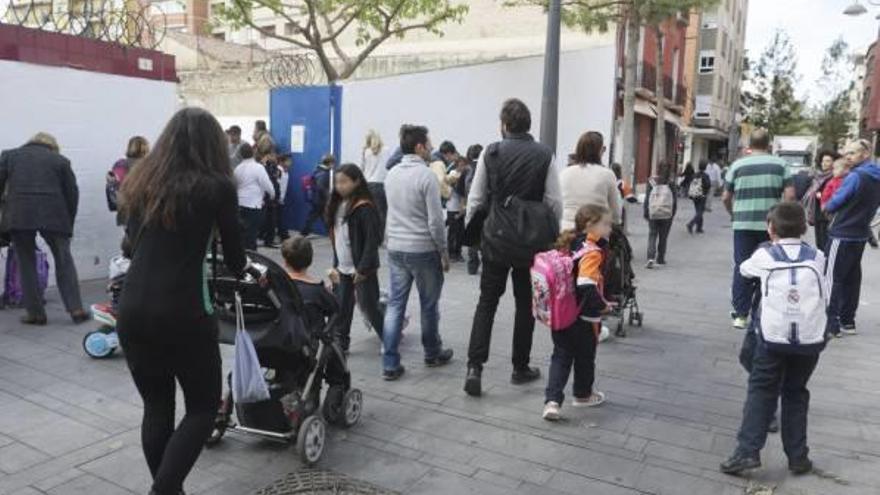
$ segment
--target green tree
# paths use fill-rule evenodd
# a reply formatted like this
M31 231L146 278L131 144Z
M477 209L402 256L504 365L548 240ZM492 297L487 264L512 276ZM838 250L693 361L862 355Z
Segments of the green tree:
M818 135L821 146L831 149L835 149L840 146L847 137L858 137L849 135L850 127L857 117L851 106L849 96L854 84L851 80L851 69L852 59L849 54L849 45L840 37L829 47L823 59L822 66L822 74L817 81L817 86L820 90L819 101L813 110L814 118L814 130Z
M626 30L626 46L624 66L624 75L622 157L623 175L632 178L635 165L635 110L638 62L638 53L641 43L640 27L652 29L658 38L658 46L663 47L663 23L679 14L686 18L692 9L710 8L719 4L720 0L563 0L562 20L567 26L581 29L586 32L605 32L613 25L623 25ZM662 50L658 50L655 62L657 75L654 92L657 97L658 114L655 128L654 157L665 156L666 141L665 136L665 104L663 96ZM547 8L549 0L507 0L506 5L539 5ZM656 158L653 162L656 168Z
M468 11L467 5L454 4L449 0L232 0L216 13L217 21L237 28L248 26L268 37L287 42L295 47L310 51L316 56L328 81L332 82L349 78L379 45L393 37L402 38L410 31L425 31L441 36L443 25L450 22L461 22ZM279 32L268 30L256 23L254 12L258 9L265 9L273 15L284 19L290 28ZM345 48L341 41L344 36L355 39L355 50Z
M777 30L757 62L749 69L748 112L746 119L750 124L768 129L771 135L797 134L808 128L808 122L804 114L804 104L795 94L794 88L799 79L797 71L797 55L788 35L782 30Z

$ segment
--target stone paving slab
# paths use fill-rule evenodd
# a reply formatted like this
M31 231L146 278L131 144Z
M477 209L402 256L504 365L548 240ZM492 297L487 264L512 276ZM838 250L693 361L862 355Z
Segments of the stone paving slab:
M771 436L762 457L766 467L740 479L717 472L718 463L734 449L747 380L737 361L742 334L728 326L731 237L728 220L718 210L707 217L707 235L688 237L679 218L670 239L669 265L661 270L643 271L646 232L641 220L632 226L631 239L639 265L639 301L645 314L645 327L600 346L597 361L597 387L608 394L609 402L601 408L585 411L565 409L566 420L554 425L540 419L544 381L520 387L509 385L512 300L509 295L499 307L490 360L484 373L484 398L468 398L461 390L469 331L478 292L477 281L458 264L447 277L441 309L443 340L457 352L451 366L429 370L421 364L417 296L409 306L413 323L402 346L406 377L394 384L382 381L378 342L355 317L351 362L355 384L365 392L364 421L350 431L331 429L322 467L401 493L432 494L740 494L771 486L777 495L880 494L880 359L880 298L878 252L869 250L863 263L865 278L859 321L861 336L834 341L824 353L811 383L810 444L820 475L790 477L778 436ZM121 357L97 362L84 356L80 342L90 326L74 327L65 320L57 293L48 293L51 324L44 328L25 328L17 323L18 310L0 311L0 494L146 494L150 478L139 445L140 401ZM188 493L246 495L301 467L291 447L249 437L228 435L218 447L204 452L187 484ZM546 328L537 327L532 361L546 373L552 346ZM317 241L316 270L322 274L330 261L327 241ZM103 282L83 283L85 301L103 300ZM229 363L233 349L223 347L223 355ZM692 209L683 203L683 216Z

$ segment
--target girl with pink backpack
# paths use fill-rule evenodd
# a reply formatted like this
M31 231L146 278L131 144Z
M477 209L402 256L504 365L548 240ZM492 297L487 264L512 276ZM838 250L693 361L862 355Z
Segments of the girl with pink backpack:
M595 407L605 402L605 395L593 388L595 377L595 359L602 314L611 310L611 304L603 298L603 267L606 255L607 240L612 228L612 215L606 208L596 205L584 205L578 211L575 218L575 228L563 232L557 241L556 249L537 254L531 271L535 318L550 327L554 346L545 395L544 419L550 421L558 420L569 375L574 367L573 407Z

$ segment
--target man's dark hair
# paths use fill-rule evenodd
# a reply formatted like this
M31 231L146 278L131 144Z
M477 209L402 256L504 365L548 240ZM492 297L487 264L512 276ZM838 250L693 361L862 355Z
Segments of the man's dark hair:
M300 235L296 235L284 241L281 247L281 254L287 265L292 269L298 271L304 270L311 266L313 259L313 248L311 242L306 238Z
M237 125L232 125L226 130L227 134L228 134L236 136L241 136L242 131L241 128Z
M773 227L775 234L780 238L799 238L806 233L807 227L805 210L799 202L787 201L778 204L769 210L767 219L769 224Z
M444 155L457 153L456 147L452 142L447 140L442 142L439 147L439 152Z
M267 125L265 121L263 120L257 120L254 125L255 129L259 131L267 131Z
M580 137L576 146L574 155L569 156L574 164L602 164L602 153L604 145L604 139L601 133L594 131L588 131Z
M254 149L249 143L243 142L239 148L239 156L245 160L250 159L254 157Z
M402 126L400 132L400 145L401 151L405 154L414 154L418 144L427 145L428 139L428 131L427 127L407 124Z
M520 99L512 98L505 101L502 107L500 118L501 122L509 133L524 133L529 131L531 126L531 116L528 107Z
M700 172L705 172L707 169L709 164L708 160L702 158L699 162L699 168Z
M770 146L770 135L768 129L759 128L752 131L750 138L750 144L751 148L763 151L769 150Z
M483 146L479 144L475 144L468 147L467 151L466 156L468 160L475 161L479 158L480 155L483 151Z

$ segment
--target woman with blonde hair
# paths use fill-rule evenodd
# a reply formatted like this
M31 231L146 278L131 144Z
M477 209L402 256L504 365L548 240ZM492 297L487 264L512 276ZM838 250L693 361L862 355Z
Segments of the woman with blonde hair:
M382 139L378 132L374 130L370 130L366 136L361 159L361 168L367 181L368 188L373 197L373 201L379 211L383 235L384 235L385 221L387 214L387 202L384 187L384 183L388 170L385 165L386 159L386 151Z

